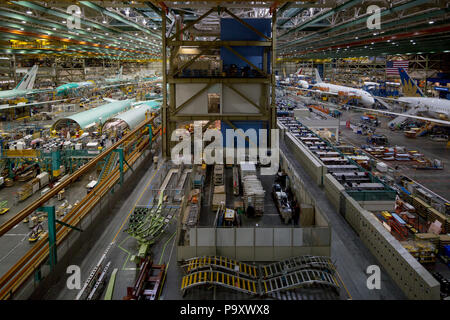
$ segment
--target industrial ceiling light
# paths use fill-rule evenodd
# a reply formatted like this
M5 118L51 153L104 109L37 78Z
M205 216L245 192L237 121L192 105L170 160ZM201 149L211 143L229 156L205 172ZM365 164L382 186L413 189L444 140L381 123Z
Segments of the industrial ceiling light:
M88 27L87 30L88 31L90 31L92 29Z
M51 28L54 30L56 30L56 27Z
M30 15L32 14L32 11L31 10L27 10L26 13Z
M108 22L104 19L102 22L102 23L106 24Z
M431 20L430 22L429 20L429 24L433 24L435 22Z
M62 23L65 24L66 24L66 20L63 20Z
M26 21L22 20L22 23L25 24L26 24Z

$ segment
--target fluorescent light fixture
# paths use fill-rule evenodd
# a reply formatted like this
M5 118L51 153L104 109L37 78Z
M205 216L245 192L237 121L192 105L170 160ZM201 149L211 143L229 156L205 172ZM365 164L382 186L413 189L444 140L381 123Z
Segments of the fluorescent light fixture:
M435 22L433 21L429 21L429 24L433 24Z

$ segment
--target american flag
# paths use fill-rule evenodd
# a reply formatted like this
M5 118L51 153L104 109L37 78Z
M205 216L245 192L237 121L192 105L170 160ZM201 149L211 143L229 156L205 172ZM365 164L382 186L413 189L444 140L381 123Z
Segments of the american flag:
M407 60L400 60L396 61L387 61L386 64L386 74L389 75L399 75L398 70L400 67L405 69L405 71L408 71L408 67L409 61Z

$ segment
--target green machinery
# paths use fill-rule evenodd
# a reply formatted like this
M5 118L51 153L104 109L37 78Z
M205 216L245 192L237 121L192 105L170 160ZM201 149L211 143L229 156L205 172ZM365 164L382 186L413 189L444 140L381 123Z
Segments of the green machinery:
M125 230L129 235L137 240L140 246L138 257L145 257L151 245L153 245L166 229L181 206L177 205L169 204L164 204L160 200L158 204L147 206L137 206L129 220L128 228Z

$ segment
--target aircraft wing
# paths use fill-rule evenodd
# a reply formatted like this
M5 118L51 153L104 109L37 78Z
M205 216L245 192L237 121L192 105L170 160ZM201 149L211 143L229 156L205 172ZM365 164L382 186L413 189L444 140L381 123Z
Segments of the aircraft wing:
M352 108L360 109L360 110L376 112L378 113L398 116L402 116L408 118L416 119L424 121L427 121L447 126L450 126L450 121L448 121L432 118L424 117L413 115L398 113L388 111L373 109L364 108L352 106Z
M375 99L380 100L385 100L394 102L403 103L405 102L399 101L399 100L394 98L390 98L378 96L374 96Z
M373 96L376 101L378 101L378 102L389 110L391 110L391 106L382 99L381 98L377 96Z
M56 100L39 102L29 103L13 105L10 105L6 104L0 105L0 110L17 108L29 106L43 105L47 104L64 102L68 100L67 99L64 99L60 100Z
M319 90L317 89L309 89L298 87L286 86L286 85L283 87L288 88L294 90L299 90L311 92L318 93L324 95L338 96L338 93L331 92Z
M133 84L129 82L125 83L113 84L110 85L102 86L99 88L101 89L116 87L120 87L128 85L129 85Z
M104 97L103 100L104 100L110 103L118 101L119 100Z
M55 90L53 89L33 89L29 92L27 92L27 95L30 95L40 93L52 92Z
M301 88L297 88L295 89L306 91L317 93L321 94L321 95L338 96L338 93L325 91L320 90L316 89L309 89Z

